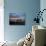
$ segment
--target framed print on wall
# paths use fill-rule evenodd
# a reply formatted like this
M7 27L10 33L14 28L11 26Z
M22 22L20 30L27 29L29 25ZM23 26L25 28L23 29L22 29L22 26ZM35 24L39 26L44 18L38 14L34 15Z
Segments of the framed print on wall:
M9 25L25 25L25 13L9 13Z

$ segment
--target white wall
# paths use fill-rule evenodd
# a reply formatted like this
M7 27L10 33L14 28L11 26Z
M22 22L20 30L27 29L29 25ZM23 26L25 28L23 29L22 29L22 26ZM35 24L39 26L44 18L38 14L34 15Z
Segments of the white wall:
M42 16L43 18L43 23L41 20L40 25L42 25L46 27L46 11L44 11ZM40 3L40 7L41 11L44 9L46 9L46 0L41 0Z
M3 6L4 6L3 0L0 0L0 42L4 41L4 10Z

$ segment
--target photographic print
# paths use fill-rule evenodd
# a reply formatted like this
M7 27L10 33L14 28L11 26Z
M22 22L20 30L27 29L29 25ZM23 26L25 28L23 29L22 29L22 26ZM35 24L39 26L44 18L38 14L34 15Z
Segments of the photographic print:
M9 25L25 25L25 13L10 13L9 16Z

